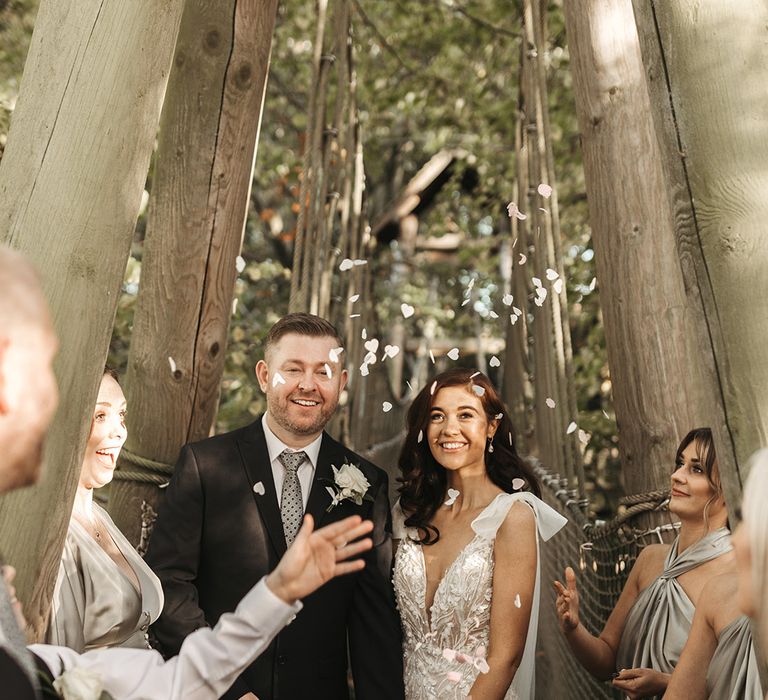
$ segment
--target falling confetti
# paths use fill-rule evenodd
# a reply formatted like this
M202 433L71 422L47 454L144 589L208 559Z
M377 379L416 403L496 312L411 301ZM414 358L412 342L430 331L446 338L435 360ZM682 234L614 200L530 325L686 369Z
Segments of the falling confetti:
M495 420L499 420L503 419L504 415L503 413L499 413L494 416Z
M481 386L475 385L473 385L472 388L473 392L479 397L482 397L485 393L485 388Z
M349 297L349 301L352 303L354 303L359 300L360 296L359 294L355 294Z
M578 434L578 438L581 443L585 445L589 443L590 437L589 433L581 429L579 429Z
M430 395L434 395L437 383L438 382L434 381L433 382L430 388Z
M524 488L526 483L524 479L520 478L514 478L512 481L512 485L513 489L517 491L522 489Z
M514 298L512 294L505 294L502 298L502 303L507 306L508 306L512 305Z
M555 408L556 404L556 403L552 398L548 397L545 401L546 405L550 408Z
M364 259L356 259L352 261L354 266L360 266L365 265L369 262L368 261Z
M516 608L521 608L521 602L519 593L515 595L514 604Z
M538 289L542 288L542 282L540 278L536 277L532 277L532 282L534 286Z
M537 188L537 192L543 197L548 198L552 195L553 189L551 186L545 183L540 183Z
M172 375L176 373L177 368L176 364L174 360L170 355L168 359L169 364Z
M384 356L389 358L393 358L397 356L400 351L400 346L387 344L384 349Z
M555 293L559 295L562 291L563 287L563 280L561 279L557 279L553 284L553 289Z
M527 256L522 253L519 254L519 259L518 264L520 265L524 265L527 261Z
M413 315L415 311L414 307L406 303L402 303L400 308L403 316L407 319Z
M342 347L337 347L329 350L329 358L332 363L338 363L340 354L343 352L344 348Z
M361 339L366 340L367 338L367 329L365 328L363 328L361 332Z
M417 439L417 443L421 443L423 439L423 430L420 430Z
M468 298L463 301L462 300L461 307L462 307L466 306L469 302L470 304L471 299Z
M546 272L546 276L547 280L552 281L556 280L559 276L558 272L551 268L547 268Z
M488 315L489 313L490 318L494 319L498 319L499 317L497 313L492 310L489 310Z
M512 325L515 325L519 317L515 314L511 314L510 317L510 321Z
M351 319L359 318L362 315L358 313L354 314L350 314L349 317Z
M365 349L374 354L378 349L379 345L379 339L373 338L364 343Z
M450 359L455 361L458 360L459 356L460 353L459 348L455 347L448 351L447 356Z
M384 413L385 413L389 412L392 408L393 407L392 403L388 402L389 401L384 401L382 404L382 409Z
M235 298L233 300L231 312L233 316L236 313L239 299Z
M287 382L279 372L275 372L272 379L272 386L273 388L279 385L280 384L284 384Z
M246 266L246 262L242 256L238 255L236 258L235 264L236 270L238 274L242 273Z
M474 377L478 376L482 373L480 371L476 371L470 376L470 380L474 379Z
M597 281L596 277L593 277L589 285L589 290L593 292L596 287Z
M350 259L347 258L343 259L339 266L339 270L342 271L346 271L351 269L354 265L353 261Z
M508 214L510 218L516 217L518 220L525 220L528 218L526 214L522 213L515 202L510 202L507 206Z
M444 503L445 506L452 506L455 502L457 498L460 494L460 491L452 488L449 488L447 492L448 498Z
M489 361L489 366L492 367L499 367L501 363L498 357L494 355Z
M432 350L430 348L429 352L429 356L432 363L435 364L435 358Z
M572 421L571 421L568 426L566 432L566 434L571 434L576 431L577 427L577 426L576 422Z
M377 358L375 354L374 353L369 351L365 356L363 359L363 363L369 365L375 364L377 362Z
M324 367L325 371L328 378L331 379L332 377L332 371L330 366L326 363L325 362Z
M369 367L367 363L363 363L360 367L360 375L364 377L369 375Z

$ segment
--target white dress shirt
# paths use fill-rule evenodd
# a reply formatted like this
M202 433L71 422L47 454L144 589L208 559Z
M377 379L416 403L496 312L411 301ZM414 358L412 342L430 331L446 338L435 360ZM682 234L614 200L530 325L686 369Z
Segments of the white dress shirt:
M104 690L117 700L214 700L222 695L245 669L263 652L278 632L291 621L303 605L299 601L290 606L273 594L263 578L241 601L234 613L224 613L214 628L200 628L186 638L178 655L166 661L154 650L119 648L94 650L79 654L70 648L47 645L32 645L28 648L44 661L55 677L76 667L89 670L101 678Z
M306 511L307 503L315 472L322 440L322 434L311 443L305 447L297 450L286 445L273 433L268 424L267 415L263 414L262 423L277 496L278 506L281 506L281 498L284 479L285 469L278 457L284 450L295 451L304 451L307 457L297 470L297 474L301 487L304 510Z

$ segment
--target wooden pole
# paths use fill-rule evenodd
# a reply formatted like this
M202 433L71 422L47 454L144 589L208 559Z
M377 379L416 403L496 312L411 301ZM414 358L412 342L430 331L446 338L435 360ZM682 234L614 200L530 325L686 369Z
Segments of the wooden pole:
M61 346L55 367L62 400L48 437L43 480L35 487L0 498L0 546L6 559L18 569L17 587L30 628L30 636L39 641L44 631L96 396L111 335L118 296L141 199L182 9L182 1L43 0L40 7L5 153L0 164L0 239L28 254L42 272L44 290L49 301Z
M675 218L662 168L661 157L650 116L651 109L630 0L565 0L564 7L582 146L598 279L625 484L630 494L668 487L676 447L681 437L691 428L713 423L719 400L705 372L706 356L697 340L696 317L684 289L690 282L681 266L675 244Z
M141 503L145 500L155 508L160 497L157 485L148 479L159 476L129 460L132 454L169 465L174 463L182 444L209 436L217 408L236 273L236 257L240 253L267 78L278 0L229 0L213 3L202 0L188 0L184 9L172 71L162 117L140 286L126 384L131 419L125 456L110 498L110 512L130 541L138 543L141 527Z
M766 234L768 177L765 164L768 159L768 121L766 117L765 69L768 64L768 6L761 0L744 0L734 4L705 0L695 3L695 12L685 5L647 1L633 3L650 95L652 112L661 149L661 159L675 220L675 242L685 284L688 306L695 322L693 340L699 349L694 361L706 377L709 389L706 405L717 409L707 421L713 427L726 498L732 508L739 503L746 461L753 451L768 444L768 354L764 351L768 340L768 238Z

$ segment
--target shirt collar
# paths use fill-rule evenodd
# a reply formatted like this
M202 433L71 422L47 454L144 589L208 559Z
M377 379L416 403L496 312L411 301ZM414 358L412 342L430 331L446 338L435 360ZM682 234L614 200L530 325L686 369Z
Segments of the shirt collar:
M277 459L278 455L287 449L291 451L300 451L284 444L273 432L268 425L266 412L262 418L262 424L269 457L271 463ZM322 439L322 432L314 441L300 449L305 452L313 468L316 468L318 460Z

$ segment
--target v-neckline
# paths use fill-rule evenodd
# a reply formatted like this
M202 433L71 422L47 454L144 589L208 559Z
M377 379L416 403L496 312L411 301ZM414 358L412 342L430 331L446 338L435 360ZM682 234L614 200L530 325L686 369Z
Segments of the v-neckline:
M99 516L104 524L105 528L105 535L109 537L129 567L133 570L136 577L136 583L132 580L122 568L96 540L90 535L85 527L80 522L75 519L74 520L83 531L87 538L104 557L111 562L128 583L133 591L138 595L140 599L143 598L142 580L139 573L133 565L116 539L113 537L105 518L99 512ZM138 583L138 588L135 584Z

